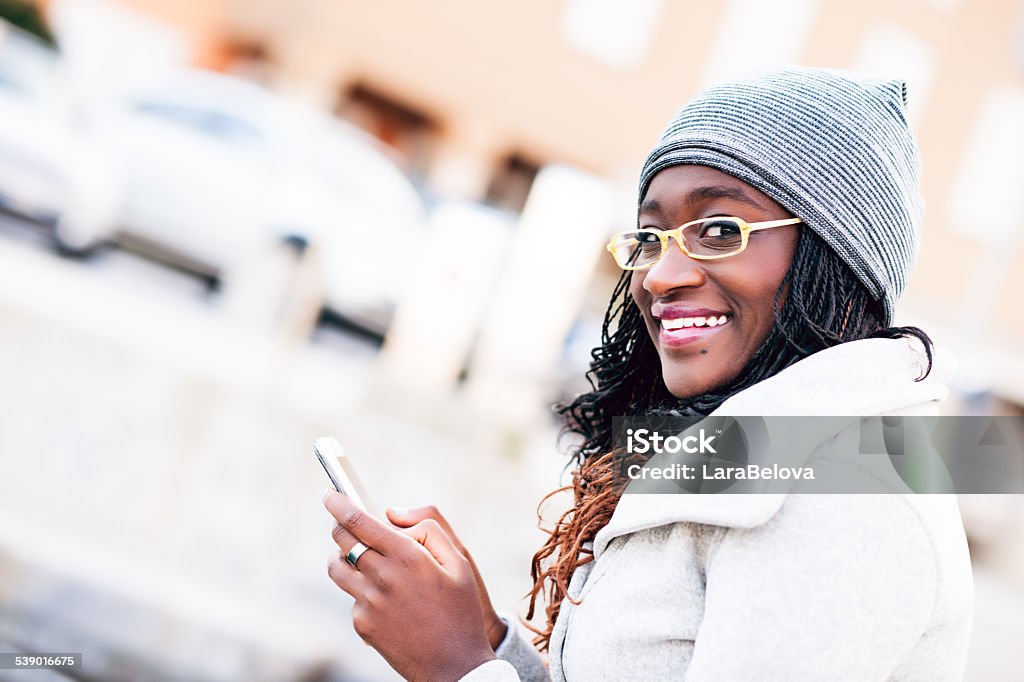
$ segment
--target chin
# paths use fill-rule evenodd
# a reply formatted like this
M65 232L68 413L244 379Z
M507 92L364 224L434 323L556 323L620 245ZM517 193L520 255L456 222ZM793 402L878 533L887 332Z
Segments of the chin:
M710 374L701 372L695 368L681 367L677 361L667 365L663 360L662 369L663 380L667 389L675 398L683 400L707 393L727 383L735 377L717 373Z
M707 392L713 387L713 384L693 381L691 377L673 377L668 374L663 374L667 390L677 399L683 400L697 396Z

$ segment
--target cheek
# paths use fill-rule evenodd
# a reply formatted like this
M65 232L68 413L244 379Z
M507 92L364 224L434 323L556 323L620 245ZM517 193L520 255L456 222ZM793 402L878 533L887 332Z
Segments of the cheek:
M643 286L645 279L646 271L633 271L630 276L628 291L635 303L642 312L648 310L651 302L650 298L650 294Z
M632 271L630 275L629 292L634 299L639 300L644 294L643 284L646 272L642 271Z
M794 228L780 228L775 234L766 234L761 236L755 244L754 240L760 235L751 235L751 243L746 253L742 254L736 264L742 266L748 278L760 282L763 288L771 290L772 296L777 291L792 265L799 237L799 233Z
M737 286L736 292L748 314L752 323L759 335L766 335L768 330L774 323L775 314L774 312L776 296L785 278L788 268L783 266L773 268L761 268L749 273L755 276L749 279L741 286ZM781 306L785 299L780 299Z

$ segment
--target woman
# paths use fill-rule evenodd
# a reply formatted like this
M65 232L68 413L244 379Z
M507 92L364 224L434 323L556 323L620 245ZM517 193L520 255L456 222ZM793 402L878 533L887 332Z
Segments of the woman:
M921 220L918 155L905 118L905 85L834 70L790 68L711 88L679 111L648 158L641 174L638 228L612 238L609 248L624 271L610 304L591 372L594 389L561 408L569 430L582 436L574 478L575 502L534 559L532 613L539 595L547 595L547 621L534 642L549 653L549 664L493 609L471 560L436 509L388 513L395 529L359 513L342 495L328 494L324 502L338 522L333 535L341 551L329 564L330 577L355 599L353 622L358 632L406 678L436 680L634 679L739 680L959 680L963 671L972 610L971 567L955 497L927 495L625 495L612 444L611 417L626 415L849 415L934 414L950 368L919 328L889 326L916 252ZM818 444L815 455L823 463L850 433L842 432Z

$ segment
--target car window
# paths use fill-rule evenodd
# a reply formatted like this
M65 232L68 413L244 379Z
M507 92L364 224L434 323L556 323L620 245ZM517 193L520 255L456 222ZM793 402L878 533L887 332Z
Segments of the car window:
M216 111L172 103L152 101L143 101L136 104L136 111L182 126L227 143L242 145L252 145L262 142L264 136L256 127L234 116Z

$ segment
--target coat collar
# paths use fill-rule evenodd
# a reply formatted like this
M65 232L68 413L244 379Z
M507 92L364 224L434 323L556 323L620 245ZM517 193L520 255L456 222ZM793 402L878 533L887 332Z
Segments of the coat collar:
M919 343L912 339L866 339L838 345L811 355L769 378L729 398L712 414L726 416L871 416L910 410L937 411L937 403L948 395L946 384L955 369L955 361L946 352L936 348L932 373L922 381L916 382L928 363ZM600 556L613 538L636 531L678 522L689 522L749 529L764 523L776 513L784 501L785 494L734 494L712 495L671 494L624 494L608 524L597 533L594 543L595 558ZM823 426L822 440L836 433L836 429Z

